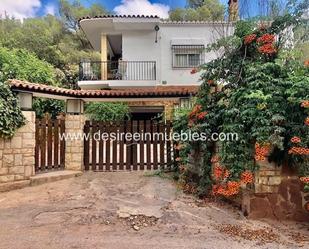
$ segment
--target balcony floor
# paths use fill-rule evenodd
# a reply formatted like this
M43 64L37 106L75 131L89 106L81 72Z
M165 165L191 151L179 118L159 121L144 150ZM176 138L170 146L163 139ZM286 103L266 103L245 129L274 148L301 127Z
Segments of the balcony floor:
M152 87L157 86L158 82L154 80L155 81L142 80L138 81L136 80L132 81L128 80L86 80L84 81L78 81L78 86L82 89L88 90L92 90L108 88L123 88L142 87Z

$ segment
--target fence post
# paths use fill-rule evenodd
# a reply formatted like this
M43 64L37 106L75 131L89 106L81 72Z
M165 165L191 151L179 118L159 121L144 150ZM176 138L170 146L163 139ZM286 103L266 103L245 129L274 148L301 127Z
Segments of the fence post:
M85 123L85 118L83 114L69 114L67 113L65 117L65 135L70 139L66 139L65 150L65 169L70 170L75 170L82 171L84 168L83 162L84 152L84 148L83 131Z

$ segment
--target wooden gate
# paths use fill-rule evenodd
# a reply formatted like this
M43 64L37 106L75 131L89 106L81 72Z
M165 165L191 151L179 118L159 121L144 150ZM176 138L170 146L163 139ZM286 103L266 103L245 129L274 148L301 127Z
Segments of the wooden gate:
M35 148L35 172L43 172L60 169L64 169L65 165L65 139L61 140L59 134L65 134L65 120L62 118L53 120L47 117L42 119L36 119L35 129L36 127L35 135L35 139L36 143Z
M136 170L154 170L168 167L172 164L173 152L172 140L168 139L171 131L171 123L159 123L155 121L147 120L134 120L117 123L110 123L91 121L87 121L84 128L85 135L90 139L85 139L84 146L84 162L85 170L101 171Z

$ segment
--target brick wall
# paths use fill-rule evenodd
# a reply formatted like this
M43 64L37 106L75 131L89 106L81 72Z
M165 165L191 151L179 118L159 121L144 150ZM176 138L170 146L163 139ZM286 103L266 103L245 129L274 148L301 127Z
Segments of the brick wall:
M23 115L24 115L26 119L26 123L24 126L17 130L13 138L9 139L4 139L0 138L0 183L3 183L16 181L29 179L34 174L34 170L35 140L35 113L31 111L23 111Z

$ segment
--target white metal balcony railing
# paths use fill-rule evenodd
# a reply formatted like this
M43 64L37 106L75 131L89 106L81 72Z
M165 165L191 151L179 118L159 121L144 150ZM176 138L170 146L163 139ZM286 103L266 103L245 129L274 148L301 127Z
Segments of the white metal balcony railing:
M82 61L79 65L79 80L82 81L108 80L113 80L142 81L140 80L151 81L156 80L156 61Z

